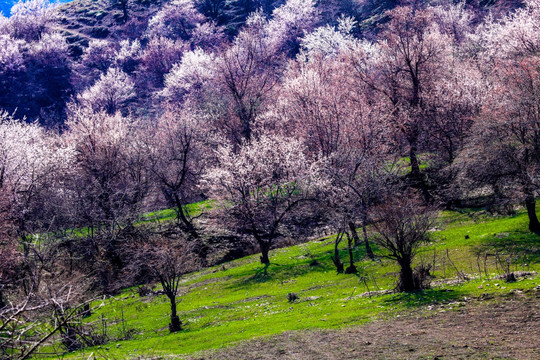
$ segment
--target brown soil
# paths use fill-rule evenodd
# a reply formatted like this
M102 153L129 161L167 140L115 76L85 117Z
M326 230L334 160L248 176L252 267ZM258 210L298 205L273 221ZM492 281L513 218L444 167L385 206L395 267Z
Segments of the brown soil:
M244 342L235 346L215 351L199 354L192 359L347 359L515 359L540 360L540 297L515 296L511 298L486 301L473 301L460 308L442 312L441 308L416 313L395 319L376 321L363 326L339 330L288 332L276 336Z

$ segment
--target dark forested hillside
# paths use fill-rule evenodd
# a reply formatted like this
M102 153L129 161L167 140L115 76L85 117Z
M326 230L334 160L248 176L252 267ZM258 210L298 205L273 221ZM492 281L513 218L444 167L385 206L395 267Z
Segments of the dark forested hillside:
M122 31L117 27L122 27L124 23L122 7L117 2L109 0L75 0L74 3L59 9L62 15L62 23L65 27L95 38L103 38L116 33L121 37ZM323 23L335 24L340 15L355 17L359 24L359 32L375 32L377 25L388 19L386 12L401 4L411 3L410 1L388 0L381 1L363 0L321 0L316 2L317 7L323 16ZM224 28L225 32L230 35L235 35L251 13L261 9L267 16L277 7L282 6L285 0L197 0L194 4L207 21L211 21ZM498 16L523 5L522 0L467 0L467 6L484 14L491 12ZM144 23L160 8L171 0L127 0L126 4L136 21ZM428 1L420 0L415 3L431 3L435 5L441 1ZM109 31L92 29L94 27L106 27ZM129 34L123 36L135 36Z
M128 61L127 73L136 77L137 102L131 101L131 109L138 103L147 109L150 93L163 85L164 75L180 57L180 52L172 50L172 46L193 49L197 47L218 49L236 35L252 12L260 11L268 18L276 8L283 5L284 1L222 0L173 1L163 0L77 0L50 10L47 1L33 2L34 9L22 7L16 17L28 22L39 13L44 14L32 30L36 35L20 35L29 43L16 45L20 48L23 64L19 69L12 69L0 78L0 106L18 118L25 118L30 121L37 119L48 126L61 125L65 120L65 111L68 100L95 79L91 74L101 65L85 63L84 54L89 62L91 49L108 44L109 51L118 51L122 41L137 41L149 56ZM314 3L313 18L307 19L312 27L337 26L339 18L348 17L356 22L350 30L355 37L374 38L389 18L387 12L399 4L395 1L350 0L346 1L322 0ZM36 57L36 52L26 50L38 45L32 37L37 36L45 29L47 33L57 34L65 39L68 49L66 54L60 49L54 49L51 60L46 62ZM499 16L521 5L520 1L496 0L490 1L472 1L464 6L478 22L487 12ZM161 63L158 67L148 64L152 51L163 51L175 52L166 55L168 59L154 59ZM299 28L290 28L298 39L307 28L302 24L298 24ZM298 40L284 56L295 57L298 51ZM150 66L144 79L138 75L146 66ZM417 1L415 6L423 6L421 1ZM172 45L171 41L182 42ZM297 14L301 17L309 14Z

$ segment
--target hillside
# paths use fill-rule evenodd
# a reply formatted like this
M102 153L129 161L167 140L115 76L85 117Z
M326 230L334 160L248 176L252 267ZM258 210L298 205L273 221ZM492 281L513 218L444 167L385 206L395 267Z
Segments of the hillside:
M119 295L94 302L92 315L84 323L93 323L94 337L100 333L102 321L108 324L107 335L111 338L125 338L69 355L65 358L85 359L93 355L96 359L167 358L171 355L193 354L194 359L338 358L381 359L413 358L448 359L464 356L475 359L495 358L532 359L539 354L535 343L539 326L538 300L540 296L540 243L536 236L521 231L527 219L521 210L516 216L492 218L481 211L443 212L438 221L439 230L433 233L433 242L421 250L418 262L432 264L433 285L431 289L411 294L393 293L396 267L388 260L370 261L361 247L354 250L360 272L356 275L337 274L330 258L334 238L328 237L297 246L273 251L271 266L262 267L254 255L188 275L182 280L178 308L185 330L176 334L168 334L168 302L164 295L159 295L159 285L147 294L135 288L124 291ZM510 256L514 261L511 270L519 274L516 282L507 282L501 278L503 265ZM298 299L288 302L289 293L297 294ZM216 353L207 350L224 347ZM238 343L263 337L255 342ZM342 256L346 257L346 249L342 249Z
M63 0L71 3L58 9L61 19L61 27L73 35L78 33L96 39L110 38L122 39L142 36L140 32L147 22L157 11L165 6L171 0L139 1L129 1L130 27L129 31L135 31L135 33L126 33L126 26L121 8L110 0ZM368 36L373 32L377 31L377 27L388 20L387 12L401 3L395 0L373 1L352 0L343 2L332 0L318 1L318 6L321 10L326 22L335 24L337 18L341 15L351 15L358 21L358 32ZM262 1L230 1L200 1L196 3L203 13L218 25L226 28L229 34L235 34L242 25L247 14L252 10L261 8L268 16L277 7L283 4L284 0ZM475 10L481 14L491 13L498 17L524 5L521 0L470 0L465 2L468 7ZM213 4L214 12L205 12L205 4ZM420 1L427 4L432 3L436 5L438 1ZM234 15L241 12L247 13L239 16Z
M71 98L90 86L96 81L102 71L101 67L110 65L118 54L121 42L138 40L143 48L123 60L123 70L133 77L137 86L137 101L130 101L129 111L151 117L161 108L155 103L156 93L163 87L164 76L180 58L183 51L199 48L212 52L230 42L244 26L249 15L260 9L265 18L270 18L275 10L284 5L282 0L269 1L241 0L190 1L186 2L162 0L153 1L141 0L114 1L108 0L75 0L59 6L51 13L47 12L46 23L42 24L34 18L40 11L27 15L29 24L35 23L32 38L38 35L42 26L48 32L61 34L68 46L68 53L63 55L62 50L44 64L32 58L33 51L23 51L25 72L11 71L5 73L6 79L0 79L0 106L19 119L37 120L41 123L51 127L62 126L66 118L66 107ZM313 3L312 15L302 14L310 19L295 25L293 19L283 21L292 21L288 42L289 50L279 49L288 57L296 56L304 30L338 26L339 18L349 18L357 23L349 30L357 38L375 39L389 19L389 12L400 3L395 1L384 1L378 2L354 0L346 1L325 0ZM521 6L519 0L469 1L464 7L471 13L473 23L481 21L488 13L497 19ZM147 49L149 44L169 50L161 54L165 59L152 59L152 46ZM90 51L102 51L103 59L84 60L84 55ZM157 38L175 40L176 44L157 43ZM152 19L161 19L162 25L150 24ZM421 1L420 7L432 2ZM302 13L300 9L286 11ZM88 49L91 43L97 47ZM11 6L4 2L4 8ZM62 58L69 55L69 61ZM35 46L30 43L25 47Z
M540 0L384 0L76 0L55 7L45 0L25 0L9 18L0 17L0 360L64 359L391 358L430 359L470 358L539 359L537 344L540 283Z

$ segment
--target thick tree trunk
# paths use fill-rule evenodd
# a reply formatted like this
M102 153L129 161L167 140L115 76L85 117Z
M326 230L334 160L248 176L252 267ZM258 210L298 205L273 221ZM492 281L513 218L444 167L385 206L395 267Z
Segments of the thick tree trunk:
M348 245L349 263L349 267L344 271L348 274L353 274L358 272L357 269L354 264L354 260L352 248L352 237L348 235L347 234L348 241Z
M536 205L534 196L528 196L526 199L526 206L529 219L529 229L531 232L540 233L540 223L537 216L535 208Z
M269 255L270 247L270 243L268 242L263 241L259 241L259 245L261 250L261 254L260 258L261 262L263 265L267 265L270 264Z
M206 268L207 262L208 248L205 243L203 243L196 228L186 215L184 211L184 204L179 197L175 191L173 197L176 206L177 220L179 220L179 227L189 235L189 240L198 241L194 249L194 251L199 257L201 261L201 265Z
M187 233L189 233L192 237L197 238L199 237L198 233L193 225L189 220L184 212L184 204L176 192L171 196L173 196L175 204L177 208L177 219L181 221L181 225Z
M404 260L399 261L400 269L400 277L399 279L398 290L408 292L416 290L414 282L414 278L413 271L411 265L411 261L407 259L402 259Z
M330 256L337 270L337 273L343 273L344 271L344 266L340 259L339 250L339 242L340 244L342 234L338 234L336 240L334 244L334 256Z
M198 233L193 225L188 219L185 214L183 209L181 207L178 211L178 216L182 223L185 230L192 236L196 238L198 237Z
M344 233L337 234L336 241L334 241L334 256L330 256L336 267L338 274L342 274L343 272L343 264L339 256L339 244L341 241L343 234Z
M171 322L169 325L169 329L171 333L176 332L182 330L181 326L181 322L178 316L177 317L176 301L176 297L174 296L169 296L170 301L171 305Z
M364 213L362 220L362 226L364 241L367 256L372 260L376 259L370 245L367 232L367 214Z
M343 273L344 271L344 266L340 259L338 246L336 245L334 253L334 256L331 257L336 267L337 273Z
M242 123L241 135L243 139L244 140L249 143L251 140L252 131L251 128L251 123L250 119L245 119L247 120L243 120Z

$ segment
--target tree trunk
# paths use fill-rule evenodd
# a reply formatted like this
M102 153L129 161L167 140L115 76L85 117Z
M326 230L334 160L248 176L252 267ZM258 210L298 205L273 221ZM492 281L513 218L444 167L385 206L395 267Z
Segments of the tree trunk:
M252 142L251 141L252 134L251 125L251 119L249 119L247 115L241 116L242 120L242 124L241 135L243 139L244 140L248 143ZM243 110L243 114L244 114L248 111L244 110Z
M362 219L362 223L364 242L367 256L372 260L376 259L370 245L367 232L367 215L365 212Z
M422 193L425 203L428 204L432 202L432 198L425 181L421 174L419 166L419 162L417 156L417 149L415 143L411 143L410 148L410 152L409 152L411 168L411 175L413 182L413 187L417 187Z
M267 265L270 264L269 255L270 248L270 244L271 243L260 240L262 241L259 241L259 245L261 250L261 254L260 258L261 262L263 265Z
M92 314L91 308L90 307L90 303L89 305L88 303L84 305L80 313L82 318L86 318L91 316Z
M122 11L123 15L123 19L124 23L126 23L128 19L128 1L130 0L120 0L121 4Z
M345 271L346 274L353 274L358 272L357 269L354 264L354 260L352 248L352 237L347 234L348 242L349 265L349 266Z
M174 296L169 296L170 301L171 305L171 322L169 325L169 329L171 333L176 332L182 330L181 326L181 322L178 316L177 317L176 301L176 297Z
M338 234L335 243L334 252L334 256L330 256L337 270L337 273L343 273L344 271L344 266L340 259L339 250L339 242L340 244L342 234Z
M181 207L178 211L178 216L181 221L186 232L188 233L195 238L199 236L195 228L191 222L188 219L185 214L183 209Z
M411 176L415 179L420 179L420 171L419 164L417 156L417 151L416 144L412 144L411 143L409 152L411 171Z
M416 290L414 282L414 278L413 271L411 265L411 261L408 259L403 259L399 261L400 269L400 276L398 286L398 291L408 292Z
M354 247L358 247L360 244L360 240L358 235L356 231L356 224L355 226L354 222L350 221L348 224L350 230L353 238L354 240Z
M183 229L185 231L193 237L198 239L199 235L194 225L189 220L184 212L184 202L180 198L177 193L173 189L173 196L174 202L176 206L177 219L181 221L181 226Z
M526 197L526 206L529 219L529 229L531 232L540 233L540 223L537 216L535 208L536 205L534 196L531 195Z
M173 197L176 208L177 220L179 220L179 227L188 234L190 241L197 241L197 242L194 248L194 251L201 261L201 265L206 268L208 261L207 263L208 248L207 246L200 237L198 232L196 228L186 215L184 208L184 202L180 198L177 193L173 191L173 195L170 195Z

